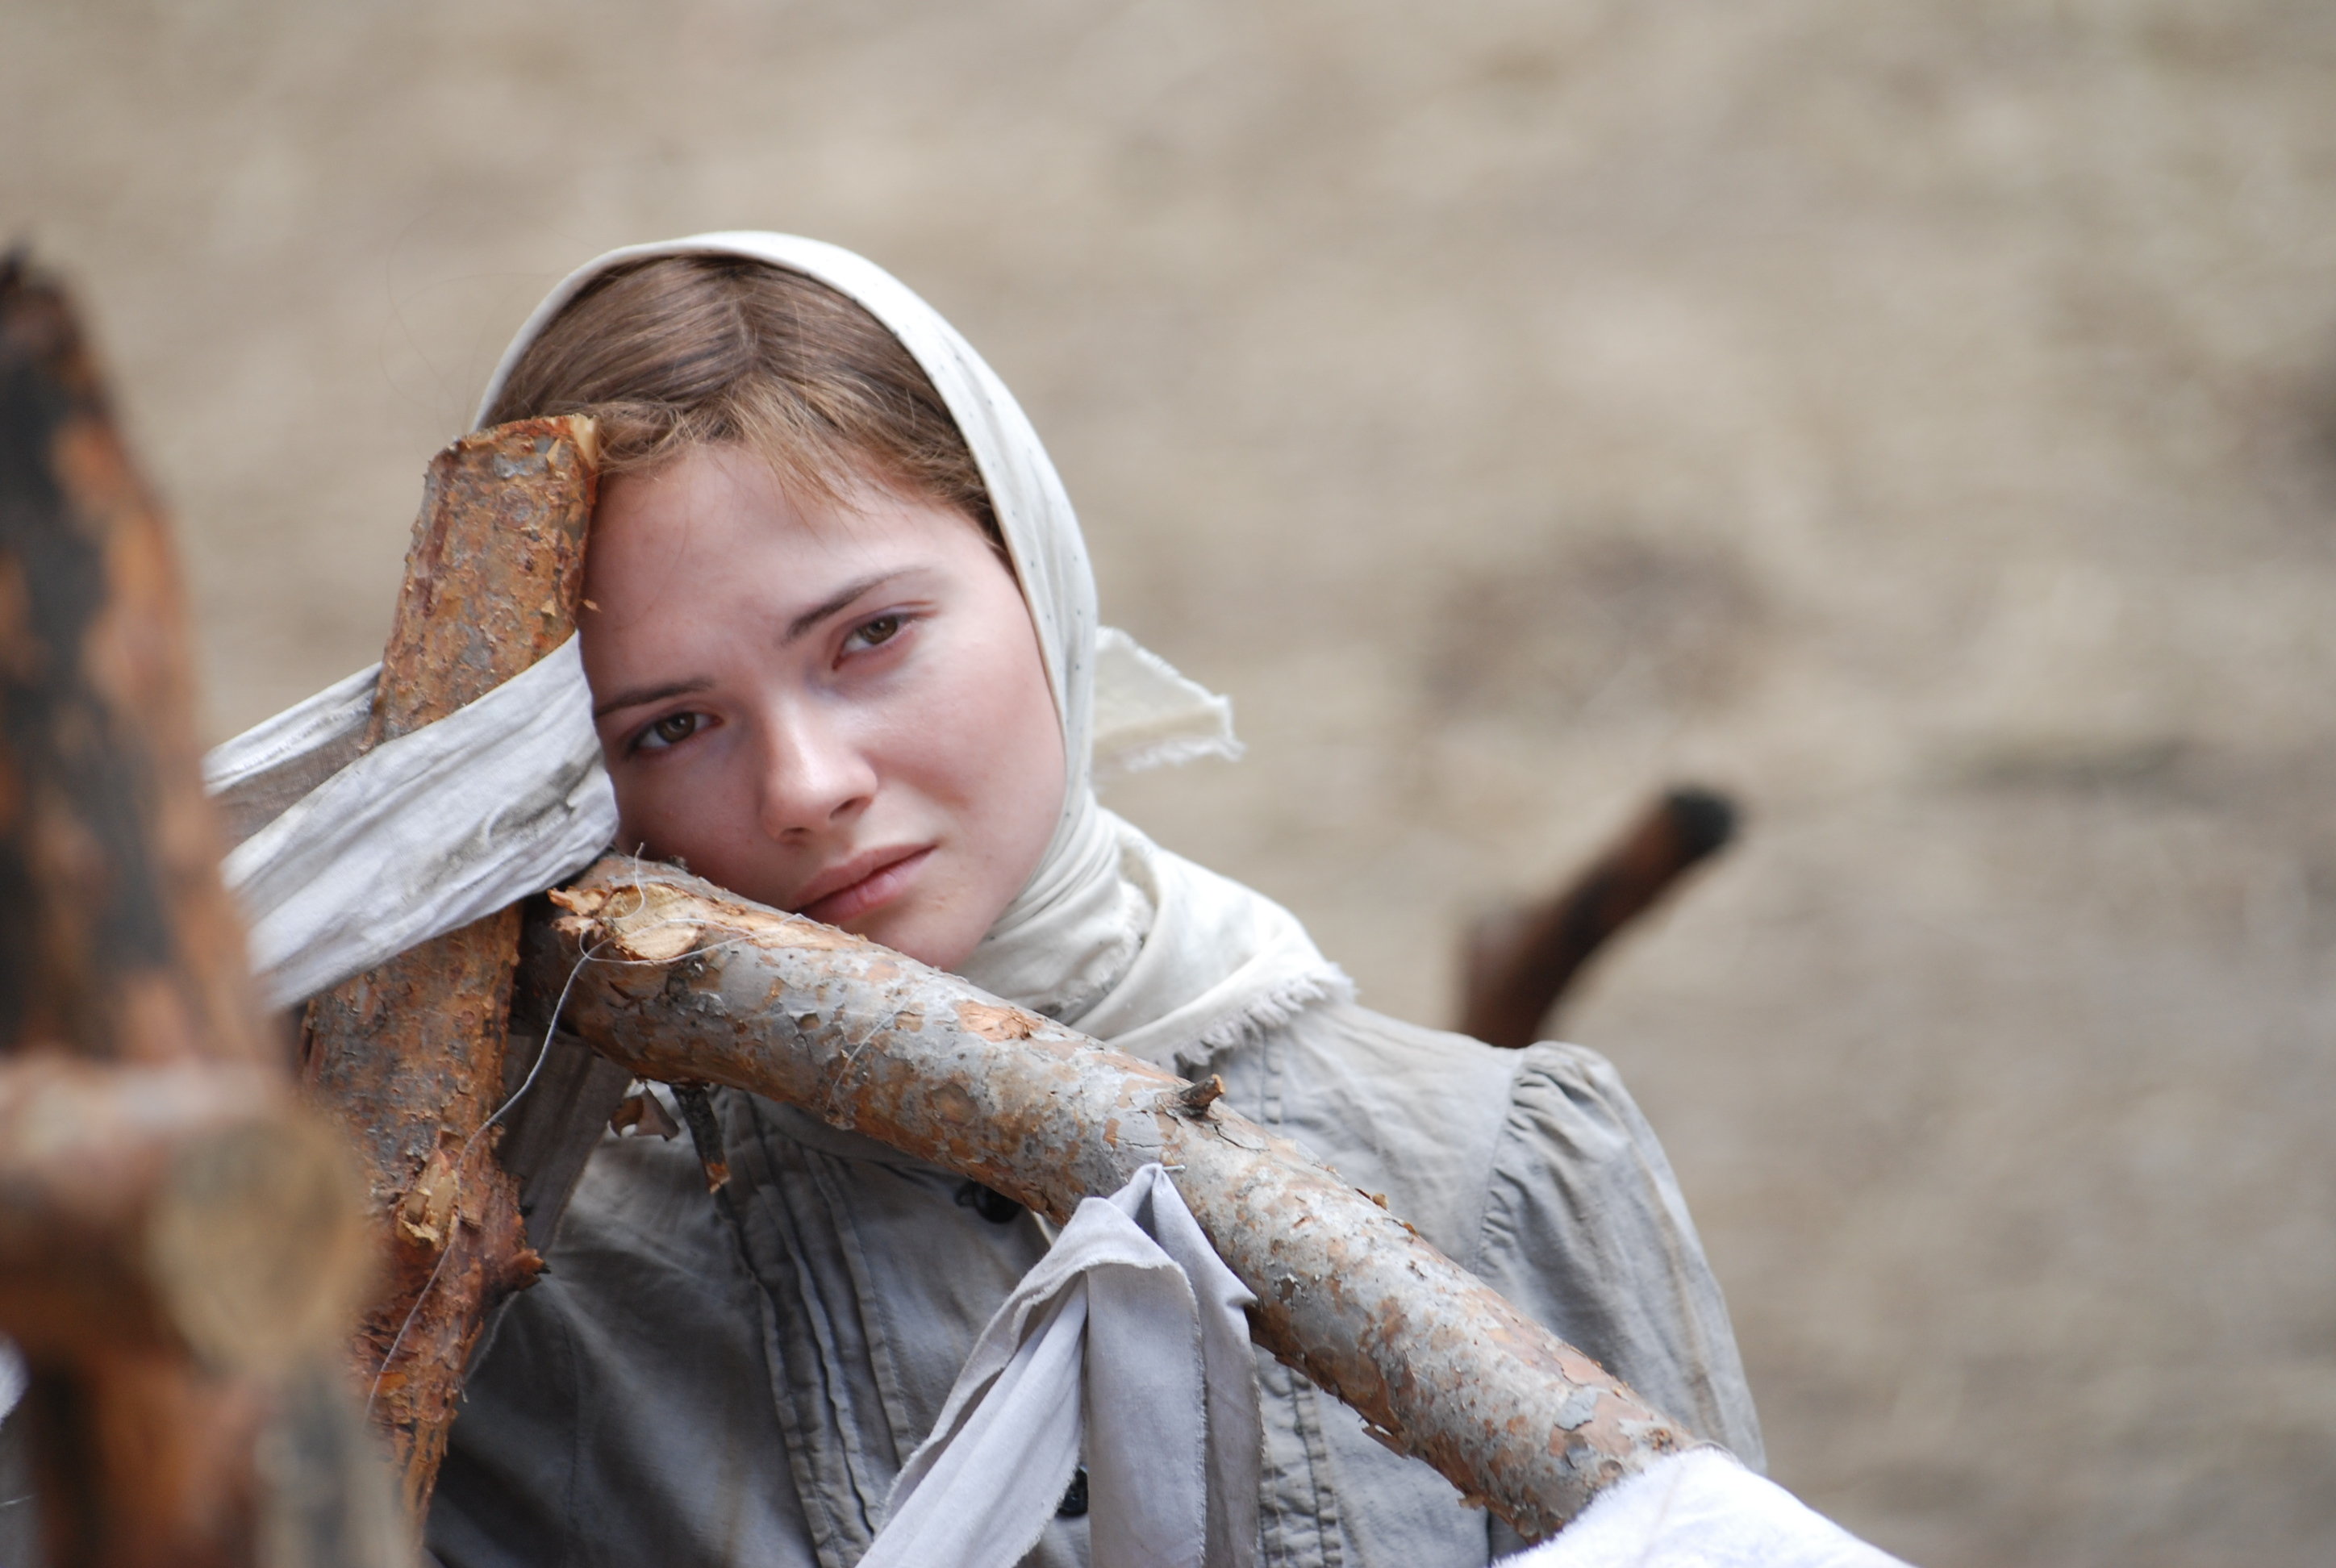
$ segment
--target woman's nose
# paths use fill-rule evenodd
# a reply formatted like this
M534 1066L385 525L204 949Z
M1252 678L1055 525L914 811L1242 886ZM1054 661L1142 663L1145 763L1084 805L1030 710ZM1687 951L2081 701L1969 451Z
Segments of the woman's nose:
M879 781L873 766L842 725L815 710L774 715L766 728L761 770L760 811L764 831L774 839L800 838L822 833L850 821L870 803Z

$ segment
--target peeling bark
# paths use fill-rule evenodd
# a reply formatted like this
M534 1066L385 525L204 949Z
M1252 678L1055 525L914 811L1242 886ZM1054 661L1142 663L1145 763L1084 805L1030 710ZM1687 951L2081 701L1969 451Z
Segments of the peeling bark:
M521 925L514 908L423 944L312 1000L306 1021L306 1078L346 1127L363 1156L384 1263L384 1290L365 1316L351 1352L355 1372L400 1468L405 1500L417 1519L426 1508L468 1359L487 1310L536 1276L541 1261L527 1243L515 1187L497 1160L486 1123L501 1096L508 1019ZM391 739L446 716L530 667L572 632L597 472L589 420L522 420L463 438L433 460L365 743Z
M1407 1224L1290 1144L1216 1104L1213 1085L1194 1086L882 948L826 926L746 903L681 872L611 857L552 899L569 913L530 929L530 983L552 992L580 964L561 1022L638 1076L728 1085L780 1099L943 1166L1064 1222L1085 1196L1114 1191L1147 1162L1162 1162L1223 1260L1260 1299L1251 1322L1256 1340L1358 1410L1389 1446L1421 1458L1529 1537L1556 1531L1601 1488L1691 1441L1627 1388L1431 1247Z
M183 609L167 530L117 433L95 364L61 290L11 258L0 263L0 1330L24 1342L34 1374L24 1410L40 1476L37 1506L51 1568L223 1568L252 1562L265 1542L277 1563L317 1561L310 1524L340 1532L345 1563L384 1562L379 1534L351 1539L346 1503L365 1486L362 1455L319 1475L303 1524L281 1511L257 1459L261 1432L286 1433L283 1367L338 1332L336 1300L354 1296L363 1261L349 1176L332 1139L288 1095L288 1064L261 1021L245 960L240 920L217 873L219 836L200 782Z

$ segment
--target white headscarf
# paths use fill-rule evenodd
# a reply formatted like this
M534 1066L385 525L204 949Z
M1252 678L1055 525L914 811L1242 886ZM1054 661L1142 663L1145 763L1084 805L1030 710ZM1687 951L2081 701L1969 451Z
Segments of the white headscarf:
M1095 802L1095 775L1211 754L1236 755L1228 706L1118 632L1098 626L1094 582L1076 516L1052 463L1017 402L968 343L920 297L867 259L823 242L770 233L734 231L613 250L570 275L537 307L507 350L480 404L482 421L513 366L558 313L597 277L632 261L670 255L719 255L753 258L810 277L856 301L895 335L932 380L971 448L1035 624L1063 727L1068 774L1062 812L1043 861L960 971L987 989L1163 1064L1197 1071L1214 1050L1351 989L1286 910L1162 849ZM370 705L371 672L354 677L215 751L207 769L233 817L267 822L231 854L227 870L253 918L255 957L281 1000L310 994L413 944L556 881L602 850L615 824L574 641L458 714L346 763Z

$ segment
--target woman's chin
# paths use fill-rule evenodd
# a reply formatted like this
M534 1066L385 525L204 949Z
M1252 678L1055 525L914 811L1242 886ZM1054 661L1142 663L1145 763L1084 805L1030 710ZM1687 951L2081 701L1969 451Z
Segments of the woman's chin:
M936 912L896 905L874 911L848 922L842 928L936 969L951 970L965 960L978 945L982 931L967 932L958 929L963 922Z

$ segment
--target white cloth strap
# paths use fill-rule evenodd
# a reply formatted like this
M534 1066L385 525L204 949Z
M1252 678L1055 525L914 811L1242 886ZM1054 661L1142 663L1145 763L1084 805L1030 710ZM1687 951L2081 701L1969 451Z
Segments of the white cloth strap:
M1162 1166L1151 1164L1110 1199L1089 1198L981 1332L931 1434L910 1459L894 1487L886 1520L861 1568L1009 1568L1025 1556L1057 1510L1084 1445L1088 1478L1091 1561L1095 1568L1248 1568L1256 1562L1260 1422L1244 1308L1256 1300L1218 1258Z
M1722 1449L1697 1448L1672 1456L1602 1492L1557 1536L1530 1550L1501 1560L1502 1568L1907 1568L1900 1560L1860 1540L1805 1505L1782 1487L1749 1471Z
M614 794L603 765L578 643L574 638L532 667L445 718L377 746L334 773L234 848L221 870L249 920L252 963L274 1005L284 1007L374 967L400 952L552 885L599 855L618 828ZM370 711L370 682L358 676L221 746L206 758L206 775L231 818L254 814L253 803L307 758L351 753Z

